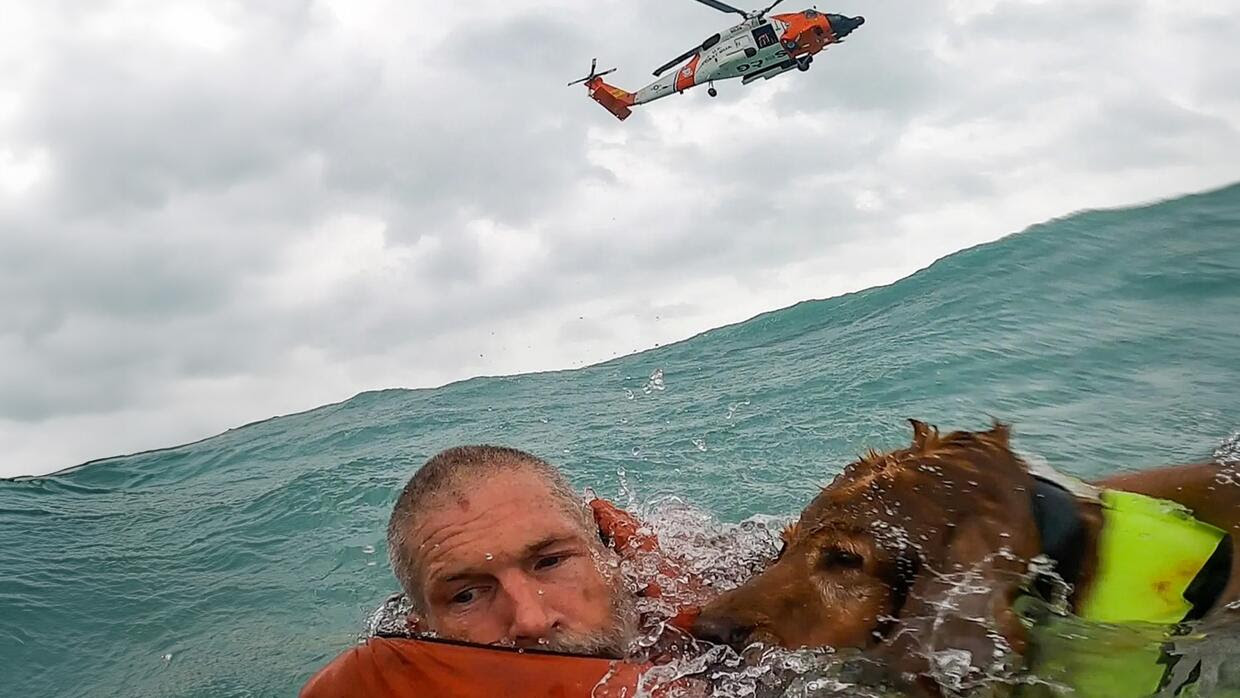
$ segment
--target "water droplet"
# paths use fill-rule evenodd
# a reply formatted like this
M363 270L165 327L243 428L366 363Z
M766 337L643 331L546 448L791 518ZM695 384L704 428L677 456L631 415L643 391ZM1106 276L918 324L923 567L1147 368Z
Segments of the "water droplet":
M704 438L697 438L692 440L692 442L699 452L707 452L707 446L706 442Z
M649 394L656 391L664 391L666 387L663 369L659 368L654 371L647 382L642 389L645 394Z
M631 390L625 387L624 392L626 399L631 400L635 400L635 393Z
M727 420L731 420L736 414L741 407L749 406L751 404L749 400L743 400L743 401L731 404L728 409L726 417Z
M491 553L486 553L485 555L485 559L489 561L493 560L494 558L493 554Z

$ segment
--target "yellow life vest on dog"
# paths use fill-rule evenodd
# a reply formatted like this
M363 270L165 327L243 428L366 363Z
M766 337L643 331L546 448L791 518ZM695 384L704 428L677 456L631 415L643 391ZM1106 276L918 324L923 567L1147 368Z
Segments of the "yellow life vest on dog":
M1097 550L1097 568L1085 597L1077 600L1076 617L1042 616L1032 638L1040 656L1031 668L1040 679L1070 687L1074 694L1091 698L1134 698L1156 694L1171 677L1176 658L1166 653L1166 642L1172 636L1167 627L1181 622L1194 611L1190 590L1199 576L1208 577L1218 568L1216 554L1227 535L1222 530L1196 520L1186 508L1173 502L1120 491L1104 490L1088 493L1102 505L1103 523ZM1208 609L1196 609L1196 616Z
M1107 623L1140 621L1161 624L1173 624L1184 620L1193 607L1184 594L1214 554L1226 534L1220 529L1195 519L1189 510L1177 503L1122 491L1104 490L1100 494L1104 520L1098 543L1098 566L1086 598L1077 602L1078 615L1088 620Z

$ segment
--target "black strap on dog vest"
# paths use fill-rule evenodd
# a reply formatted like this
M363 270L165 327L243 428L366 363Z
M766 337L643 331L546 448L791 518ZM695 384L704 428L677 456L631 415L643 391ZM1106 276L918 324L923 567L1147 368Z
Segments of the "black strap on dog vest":
M1042 552L1055 563L1055 571L1067 584L1075 586L1080 578L1085 549L1086 531L1075 496L1059 484L1034 476L1034 486L1030 494L1032 514L1041 540ZM1050 580L1042 580L1037 583L1039 592L1048 591L1040 586L1048 584Z

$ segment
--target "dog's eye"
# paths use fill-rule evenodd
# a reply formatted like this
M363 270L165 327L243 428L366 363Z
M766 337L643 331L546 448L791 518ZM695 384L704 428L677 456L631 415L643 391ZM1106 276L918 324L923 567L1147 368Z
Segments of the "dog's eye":
M861 569L865 559L860 555L854 552L838 548L829 548L824 551L822 558L822 565L828 569Z

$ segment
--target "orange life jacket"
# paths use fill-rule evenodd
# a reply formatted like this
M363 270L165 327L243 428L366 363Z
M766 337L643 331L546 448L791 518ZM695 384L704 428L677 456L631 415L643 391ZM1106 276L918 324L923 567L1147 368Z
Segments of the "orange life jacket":
M633 695L643 666L604 659L421 639L371 638L365 643L347 651L313 677L302 690L300 698L618 698Z
M641 673L652 664L610 660L604 658L531 651L421 638L373 638L347 651L315 675L302 690L299 698L475 698L621 698L634 695ZM590 502L601 534L621 556L659 553L657 537L643 531L634 516L601 499ZM674 561L661 556L658 566L661 575L672 583L652 583L639 593L651 598L692 599L701 592L701 581L683 572ZM696 608L685 607L669 624L686 630L696 615Z

